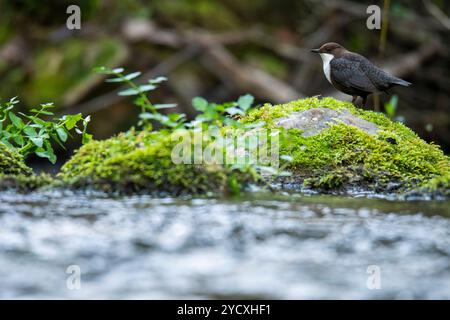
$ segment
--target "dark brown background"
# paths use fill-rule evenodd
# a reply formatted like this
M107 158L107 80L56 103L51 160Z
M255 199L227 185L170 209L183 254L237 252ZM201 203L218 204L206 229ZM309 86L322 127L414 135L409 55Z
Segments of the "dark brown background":
M142 70L147 78L164 74L170 79L149 97L156 103L178 103L178 108L190 116L195 115L190 103L192 97L201 96L213 101L230 101L247 92L253 94L259 102L284 102L305 96L321 95L341 97L324 78L320 58L308 51L328 41L339 42L350 50L363 54L387 70L413 83L413 87L393 89L391 93L399 95L398 116L426 140L440 144L447 153L450 149L450 61L449 57L450 43L450 2L425 0L406 1L346 1L287 0L271 1L213 0L93 1L30 0L14 1L0 0L0 96L3 101L13 96L20 96L23 108L31 108L37 104L52 101L56 103L60 112L82 112L93 116L91 130L97 138L106 138L135 124L137 111L129 101L116 96L117 87L103 83L103 78L91 71L96 65L123 66L130 71ZM385 49L380 48L381 43L380 30L367 30L366 25L366 9L368 4L389 5ZM66 29L66 7L71 4L79 4L82 12L82 28L78 32ZM381 96L381 109L389 97Z

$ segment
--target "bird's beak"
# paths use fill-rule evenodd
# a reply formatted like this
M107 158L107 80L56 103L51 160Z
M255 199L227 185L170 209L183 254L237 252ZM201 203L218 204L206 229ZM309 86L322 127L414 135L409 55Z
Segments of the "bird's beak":
M318 49L311 49L310 51L314 53L320 53L320 50Z

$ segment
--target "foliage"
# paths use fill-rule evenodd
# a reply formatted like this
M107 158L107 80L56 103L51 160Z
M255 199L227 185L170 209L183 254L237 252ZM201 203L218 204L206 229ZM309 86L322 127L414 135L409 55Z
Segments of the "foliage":
M55 115L50 110L55 106L51 103L41 104L39 108L31 109L31 114L28 115L21 112L15 113L14 108L19 102L16 97L3 104L0 105L0 140L3 144L19 153L25 158L33 153L42 158L47 158L53 165L57 159L53 149L52 143L58 143L62 148L70 135L70 132L74 131L82 137L83 144L87 142L91 139L91 135L87 133L86 129L90 120L89 116L85 118L80 114L71 115L67 115L49 120L44 119Z
M160 83L167 80L164 76L139 84L134 81L142 74L138 71L126 75L123 68L112 69L104 67L98 67L97 72L111 76L106 82L123 84L127 87L120 90L119 95L124 96L135 96L134 104L140 108L139 121L140 133L135 133L134 128L129 132L110 139L105 142L93 142L88 146L81 148L73 158L62 169L61 176L67 182L73 185L87 183L92 180L92 185L108 189L126 191L124 183L133 189L159 190L169 192L190 190L192 194L208 190L225 189L232 193L238 193L241 189L241 178L255 172L255 167L250 164L231 165L185 164L174 165L170 157L169 146L174 147L174 142L169 143L169 134L180 131L187 135L191 135L198 129L203 130L203 143L216 141L210 133L215 130L239 128L253 128L255 125L243 125L237 118L244 116L250 111L254 101L254 97L248 94L242 96L235 102L229 102L220 104L208 102L205 98L196 97L192 101L193 106L199 113L193 121L187 122L184 114L175 113L163 114L159 110L176 107L176 104L155 104L150 101L148 94L157 88ZM153 126L156 123L162 126L158 131L153 131ZM141 165L133 156L139 157ZM133 139L138 139L139 148ZM171 171L176 171L176 175L171 175ZM91 154L85 150L91 150ZM163 178L164 173L168 176Z
M153 104L147 95L147 93L156 89L160 83L167 81L167 77L156 77L158 78L148 80L146 84L136 84L133 80L141 76L141 72L134 72L126 75L123 68L110 69L103 66L95 69L97 72L111 76L113 77L108 79L105 82L116 83L120 83L125 84L129 88L121 90L118 94L122 96L135 96L134 104L140 107L139 121L138 125L148 130L152 130L152 121L155 121L166 127L174 129L182 127L186 119L186 115L181 113L172 113L168 115L164 115L158 110L176 107L176 104Z
M192 127L202 123L206 125L205 128L212 126L222 127L223 126L238 126L241 124L231 117L245 116L252 106L254 99L250 94L242 95L236 102L232 102L220 104L208 102L205 98L195 97L192 101L193 108L200 113L193 122L186 123L186 115L182 113L175 113L163 114L158 111L164 109L175 108L177 104L154 104L149 100L148 93L158 88L159 84L167 80L167 78L162 76L149 80L143 84L137 84L134 80L141 76L141 72L136 72L125 74L123 68L119 68L111 69L103 66L95 69L97 72L108 75L113 77L106 80L106 82L113 83L120 83L124 84L129 88L121 90L118 94L122 96L135 96L134 104L140 108L139 121L138 125L147 130L152 130L153 127L151 122L154 121L173 130L184 127Z
M384 106L385 111L389 118L394 119L396 113L398 102L398 97L397 95L393 95L389 101L390 102L385 103Z
M191 127L199 123L204 123L208 126L212 126L221 127L226 126L241 127L241 123L236 120L237 117L245 116L250 110L254 101L254 96L247 94L238 98L237 102L231 102L219 104L209 102L205 99L200 97L196 97L192 100L192 104L195 110L196 110L200 113L193 122L186 124L187 127Z

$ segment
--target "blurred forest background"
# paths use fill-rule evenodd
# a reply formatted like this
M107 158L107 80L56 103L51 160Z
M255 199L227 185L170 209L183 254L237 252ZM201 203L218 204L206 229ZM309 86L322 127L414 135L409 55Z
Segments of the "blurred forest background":
M313 95L332 96L352 100L350 96L342 96L334 90L324 77L320 58L308 51L326 42L334 41L371 59L386 70L414 84L408 88L396 88L390 91L399 97L396 115L425 139L441 145L447 153L450 148L450 0L393 0L389 1L309 0L252 0L147 0L81 0L0 0L0 97L2 102L14 96L19 96L23 108L32 108L40 103L55 102L59 112L91 114L93 119L90 129L96 139L106 138L135 124L138 111L127 98L117 96L118 87L103 82L104 77L92 71L95 66L125 67L127 71L143 71L143 80L162 75L170 79L150 96L155 103L177 103L179 110L191 117L195 114L190 100L197 95L216 102L235 100L240 94L251 93L259 103L267 102L278 103ZM369 4L388 5L384 21L386 40L384 44L381 30L370 30L366 28L367 8ZM81 30L68 30L66 9L72 3L81 7ZM380 95L381 106L390 99L386 95ZM371 99L367 106L374 105Z

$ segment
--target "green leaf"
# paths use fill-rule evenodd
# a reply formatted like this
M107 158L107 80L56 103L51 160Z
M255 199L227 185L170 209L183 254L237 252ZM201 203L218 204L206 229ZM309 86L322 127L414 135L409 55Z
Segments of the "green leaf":
M244 111L238 108L234 107L230 107L224 110L229 114L233 116L237 114L244 115L245 115Z
M12 112L9 112L9 117L11 121L12 124L17 128L21 129L24 125L23 121L17 116Z
M239 106L242 110L246 111L250 108L254 101L254 97L252 95L248 94L245 95L240 97L239 98L237 102Z
M93 68L93 71L97 73L107 73L105 72L109 71L106 67L102 66L98 67Z
M137 95L141 93L139 89L129 88L131 89L127 89L119 92L118 95L121 96L126 96Z
M68 137L68 135L66 131L63 127L58 127L56 130L57 134L61 141L66 142Z
M82 136L82 143L85 144L92 140L92 136L93 138L92 134L87 134L89 133L84 132Z
M19 135L15 135L13 138L14 141L17 145L22 146L23 146L24 142L24 140L22 136L23 135L17 134Z
M139 86L139 90L142 94L142 92L146 92L151 91L157 88L155 85L149 84L147 85L143 85Z
M167 78L163 76L160 76L154 79L149 80L148 82L151 84L158 84L160 83L168 80Z
M176 122L186 117L186 115L181 113L172 113L168 115L168 116L171 121L175 121Z
M29 136L29 137L33 137L37 136L37 133L34 127L28 126L26 126L23 130L25 134Z
M42 148L37 148L35 152L36 155L42 158L47 158L53 164L57 163L56 162L56 157L54 153L53 154L53 150L49 151Z
M30 139L33 143L35 145L38 147L43 147L44 139L41 137L30 137Z
M199 97L195 97L194 99L193 97L192 103L193 107L198 111L203 112L207 110L208 106L208 102L206 99Z
M82 119L82 115L80 112L79 114L71 115L67 115L62 118L63 121L65 121L65 125L67 130L71 130L76 126L77 122L81 120Z
M45 109L52 108L56 107L55 106L53 102L51 102L47 103L41 104L41 107Z
M158 113L153 113L145 112L139 114L139 118L143 119L144 120L156 120L161 122L162 121L167 121L169 118L166 116L162 115Z
M49 141L45 141L45 147L46 151L49 156L49 159L52 164L55 164L57 159L50 142Z
M138 71L139 72L136 72L129 74L123 77L127 80L129 80L129 81L134 79L140 76L142 73Z
M398 103L398 99L397 95L393 95L389 102L384 105L385 110L387 115L391 118L394 118L396 111Z
M87 115L83 121L83 125L86 126L87 126L87 124L91 121L91 117L89 114L88 117Z
M121 77L116 77L118 78L110 78L105 80L105 82L111 83L124 82L125 80L125 79Z
M31 109L30 111L36 113L38 113L46 115L54 115L54 113L44 110Z
M154 105L155 109L162 109L173 108L177 106L177 104L156 104Z
M9 100L9 104L14 105L19 103L18 97L16 96L14 97Z

